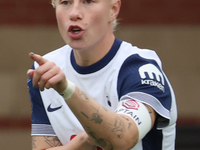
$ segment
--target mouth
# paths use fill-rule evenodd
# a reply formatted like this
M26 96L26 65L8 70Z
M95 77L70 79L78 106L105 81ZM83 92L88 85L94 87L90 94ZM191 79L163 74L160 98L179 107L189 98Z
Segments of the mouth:
M82 31L84 30L80 27L79 26L75 26L71 25L68 30L68 32L70 32L74 34L77 34L81 32Z

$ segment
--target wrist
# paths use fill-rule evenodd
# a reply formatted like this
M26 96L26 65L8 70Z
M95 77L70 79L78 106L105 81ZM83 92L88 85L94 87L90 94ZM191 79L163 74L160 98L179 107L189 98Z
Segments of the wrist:
M67 87L62 93L58 93L66 100L70 98L71 98L71 97L75 91L76 85L74 83L67 79Z

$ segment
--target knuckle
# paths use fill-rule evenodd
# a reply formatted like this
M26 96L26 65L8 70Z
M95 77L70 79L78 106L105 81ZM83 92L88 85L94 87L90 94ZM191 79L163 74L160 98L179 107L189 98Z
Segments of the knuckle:
M61 71L60 73L60 77L63 78L65 78L65 73Z
M57 65L56 67L55 65L54 70L59 73L61 71L59 67Z
M54 84L55 83L51 80L49 80L46 85L48 87L52 87Z
M48 80L48 78L47 77L43 75L42 77L41 75L41 79L43 82L47 82Z
M57 65L53 62L51 61L47 62L50 64L48 65L55 66Z
M39 66L35 71L35 74L40 75L41 75L43 71L42 70Z

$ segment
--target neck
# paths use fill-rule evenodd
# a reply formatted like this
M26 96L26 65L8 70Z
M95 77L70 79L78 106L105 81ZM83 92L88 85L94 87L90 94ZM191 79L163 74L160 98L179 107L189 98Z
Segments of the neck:
M89 66L99 61L100 60L108 53L112 46L114 42L115 38L114 34L110 35L112 36L108 36L101 39L99 41L88 48L84 50L78 51L80 50L74 50L73 49L76 62L79 66Z

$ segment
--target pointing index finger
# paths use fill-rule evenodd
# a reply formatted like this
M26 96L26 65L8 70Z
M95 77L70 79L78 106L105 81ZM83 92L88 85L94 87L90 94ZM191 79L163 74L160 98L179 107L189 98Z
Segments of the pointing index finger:
M36 61L40 66L47 62L48 61L41 56L37 54L35 54L32 52L28 54L30 55L28 56L30 56L32 60Z

